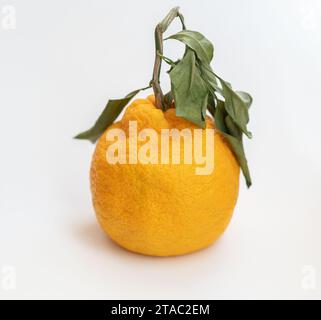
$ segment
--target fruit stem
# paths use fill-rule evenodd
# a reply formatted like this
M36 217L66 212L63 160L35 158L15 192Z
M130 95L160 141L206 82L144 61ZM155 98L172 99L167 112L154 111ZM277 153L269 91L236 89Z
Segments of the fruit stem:
M155 97L156 107L164 111L165 110L164 97L160 84L160 76L162 60L163 50L163 34L167 29L174 19L177 17L180 19L182 26L183 31L186 29L184 21L184 17L179 13L179 7L174 7L176 8L171 9L165 18L156 26L155 31L155 59L151 84L152 85Z

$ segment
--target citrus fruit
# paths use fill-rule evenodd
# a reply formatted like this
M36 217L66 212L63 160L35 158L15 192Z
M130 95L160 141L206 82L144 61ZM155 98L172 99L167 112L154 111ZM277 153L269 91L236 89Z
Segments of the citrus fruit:
M128 122L132 120L137 121L137 126L143 128L152 128L156 130L163 128L175 128L179 129L188 128L197 128L194 124L175 115L175 109L171 108L164 113L155 107L152 96L148 99L140 99L133 102L127 109L122 119L111 126L106 131L99 139L93 156L91 168L91 187L93 202L97 217L102 227L113 240L128 250L148 255L167 256L184 254L200 249L209 245L221 235L230 221L237 198L239 185L239 166L229 147L219 132L215 129L214 160L214 169L210 175L195 175L195 164L109 164L106 160L106 154L109 143L106 138L106 134L113 128L120 128L128 133ZM206 128L214 128L213 120L207 117ZM182 142L181 148L185 147Z

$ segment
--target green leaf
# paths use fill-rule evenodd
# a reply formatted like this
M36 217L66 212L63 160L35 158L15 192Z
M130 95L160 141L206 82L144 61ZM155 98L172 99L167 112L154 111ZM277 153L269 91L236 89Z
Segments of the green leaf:
M242 138L242 133L239 128L228 114L225 118L225 124L228 131L231 135L239 139L240 141Z
M223 132L221 133L228 132L225 123L225 118L227 114L225 110L224 103L224 101L217 99L215 111L214 114L211 108L209 108L210 113L211 113L215 120L215 124L219 131Z
M211 114L215 114L215 102L217 99L217 98L215 94L213 95L214 94L209 94L207 104L207 108Z
M250 187L252 184L251 178L248 166L247 160L245 154L242 140L240 140L228 134L224 133L221 134L225 137L229 144L241 168L244 177L246 181L247 187Z
M101 135L115 120L124 108L132 98L142 90L149 88L149 87L145 88L139 89L132 92L127 95L122 99L115 99L109 100L105 108L94 125L90 129L86 131L81 133L74 137L76 139L84 139L89 140L93 143L97 142L96 141Z
M198 62L197 65L200 71L201 76L205 83L208 89L208 91L213 95L211 96L215 96L215 92L220 92L218 93L222 94L222 91L218 84L216 77L210 65Z
M195 63L196 59L194 51L187 49L184 57L169 73L171 81L171 91L174 97L176 111L176 115L184 118L203 128L205 127L204 112L207 107L208 91L205 84Z
M213 57L214 48L211 42L200 33L195 31L187 30L183 30L171 36L164 40L171 39L175 39L184 43L186 46L195 51L196 54L198 59L204 63L209 65Z
M219 88L218 85L218 83L214 73L210 65L202 63L199 63L198 65L201 72L202 78L212 87L216 89Z
M235 156L241 168L243 174L245 178L247 186L250 187L252 183L247 161L245 154L244 149L242 138L242 133L234 122L232 118L228 115L225 109L225 103L221 100L217 100L217 103L214 114L210 111L214 109L208 108L215 120L215 124L217 128L226 140Z
M252 99L250 95L244 92L237 92L233 91L231 85L223 80L224 79L219 78L222 86L223 93L225 100L225 108L227 112L242 131L244 133L251 139L252 135L247 129L247 124L249 121L249 117L248 110L252 102Z
M249 109L253 101L253 99L249 93L242 91L235 91L237 95L241 98L243 102L247 107Z

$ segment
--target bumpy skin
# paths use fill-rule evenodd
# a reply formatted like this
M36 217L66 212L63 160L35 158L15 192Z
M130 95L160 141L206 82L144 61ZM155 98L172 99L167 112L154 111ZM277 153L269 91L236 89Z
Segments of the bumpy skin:
M193 124L181 118L175 116L175 109L169 109L164 113L155 107L154 97L150 96L146 99L135 100L127 109L122 120L109 127L99 140L94 153L91 168L91 187L94 206L98 220L102 227L113 240L123 247L131 251L147 255L162 256L168 256L186 254L203 248L214 242L223 232L229 223L238 197L239 181L239 166L228 146L220 134L215 130L214 169L211 175L195 175L196 164L156 164L109 164L106 160L106 150L109 143L106 139L106 132L112 128L121 128L128 131L128 120L138 120L138 130L145 128L153 128L157 130L164 128L196 128ZM209 117L206 121L207 128L214 128L214 123Z

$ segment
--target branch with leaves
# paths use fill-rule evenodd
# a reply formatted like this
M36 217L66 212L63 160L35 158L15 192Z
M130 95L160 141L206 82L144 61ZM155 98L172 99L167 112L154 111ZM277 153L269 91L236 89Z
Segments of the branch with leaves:
M248 93L241 91L234 91L230 83L224 80L213 71L210 65L214 54L214 48L211 42L200 33L196 31L186 30L184 19L178 8L173 8L168 14L155 28L155 60L152 79L149 86L133 91L122 99L109 100L105 108L93 127L75 137L77 139L88 139L94 143L100 136L114 121L131 99L141 91L152 87L155 95L156 106L164 111L174 103L177 116L187 119L201 128L205 128L205 121L207 109L214 118L216 127L228 143L236 158L241 168L248 187L252 184L243 144L243 134L249 138L253 137L246 127L249 121L249 109L252 103L252 98ZM181 42L186 46L183 58L175 62L168 58L163 56L163 35L175 18L179 18L182 25L182 31L166 38L165 40L176 40ZM162 60L170 64L169 74L171 83L171 91L164 96L160 84L160 76Z

